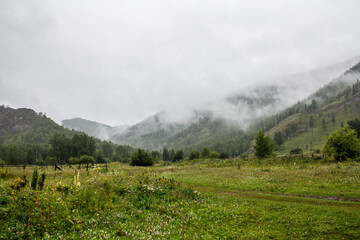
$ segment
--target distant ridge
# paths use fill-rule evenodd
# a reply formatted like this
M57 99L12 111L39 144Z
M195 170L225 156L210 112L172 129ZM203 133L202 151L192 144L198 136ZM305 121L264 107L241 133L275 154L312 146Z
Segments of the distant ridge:
M102 140L108 140L112 137L111 136L117 133L120 133L126 130L129 126L125 125L116 127L112 127L101 123L80 118L74 118L72 119L67 119L62 121L62 124L65 128L72 129L83 132L91 136L98 138Z
M52 120L42 113L36 113L33 109L24 108L14 109L10 107L5 107L3 104L0 108L0 144L5 144L44 143L48 143L55 133L62 133L68 136L72 136L73 133L71 131L60 126Z

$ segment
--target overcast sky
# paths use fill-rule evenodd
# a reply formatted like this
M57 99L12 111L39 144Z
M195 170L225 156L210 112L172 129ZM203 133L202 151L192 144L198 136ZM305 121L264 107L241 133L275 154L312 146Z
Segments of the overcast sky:
M345 0L258 1L170 0L104 0L62 1L26 0L0 0L0 103L14 107L27 107L43 112L58 122L67 118L80 117L112 125L133 124L161 110L177 109L181 112L187 109L197 108L254 84L283 75L298 73L347 60L360 55L360 0Z

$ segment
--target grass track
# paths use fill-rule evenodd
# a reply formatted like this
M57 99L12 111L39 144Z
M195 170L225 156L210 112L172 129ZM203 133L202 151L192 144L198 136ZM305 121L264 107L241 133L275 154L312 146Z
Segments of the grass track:
M248 198L252 198L266 200L276 201L297 203L304 204L318 205L340 207L345 207L357 209L360 209L360 200L356 199L355 201L335 200L324 199L323 197L319 196L299 196L282 194L270 193L248 192L237 190L231 190L219 188L213 188L201 186L192 186L197 190L201 192L208 192L217 194L234 196Z

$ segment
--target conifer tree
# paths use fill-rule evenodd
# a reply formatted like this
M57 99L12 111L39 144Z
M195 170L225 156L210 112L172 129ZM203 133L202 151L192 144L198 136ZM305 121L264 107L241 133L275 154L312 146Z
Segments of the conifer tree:
M263 158L272 154L273 153L273 149L274 147L272 142L269 136L265 134L262 130L258 130L260 131L258 132L255 140L256 140L255 149L255 155L260 158Z

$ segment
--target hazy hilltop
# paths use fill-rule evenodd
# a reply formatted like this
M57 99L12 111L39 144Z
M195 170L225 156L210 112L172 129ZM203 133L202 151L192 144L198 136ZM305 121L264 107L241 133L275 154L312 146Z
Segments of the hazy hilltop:
M65 128L72 129L83 132L91 136L98 138L102 140L107 140L111 139L112 135L119 133L121 133L126 130L129 126L125 125L114 127L109 126L101 123L80 118L75 118L71 119L61 120L62 124Z
M69 136L73 134L71 131L60 126L52 120L42 113L36 113L34 110L25 108L14 109L9 107L0 106L0 143L4 144L8 144L10 143L14 144L35 143L48 143L55 133L63 133Z
M63 133L69 137L75 132L63 127L83 132L103 140L109 140L115 143L153 150L162 150L164 147L183 150L186 156L193 150L202 150L205 146L216 152L225 152L233 156L246 152L250 148L255 132L261 129L267 131L273 136L280 133L284 142L277 147L277 151L281 153L287 153L292 147L299 146L306 151L310 151L321 148L326 135L348 121L358 116L360 109L358 88L360 88L356 82L360 77L360 64L357 63L336 77L334 75L329 82L311 94L308 93L308 97L294 104L285 105L294 101L296 97L290 98L289 95L299 90L294 86L306 85L306 81L299 82L295 76L293 81L282 81L278 84L266 84L256 87L248 88L246 92L234 94L201 110L193 110L190 116L186 120L176 121L168 112L160 112L132 126L113 127L96 122L78 118L62 121L64 127L58 125L44 114L26 108L14 109L4 106L0 106L0 143L48 143L54 133ZM310 117L314 123L310 126Z

